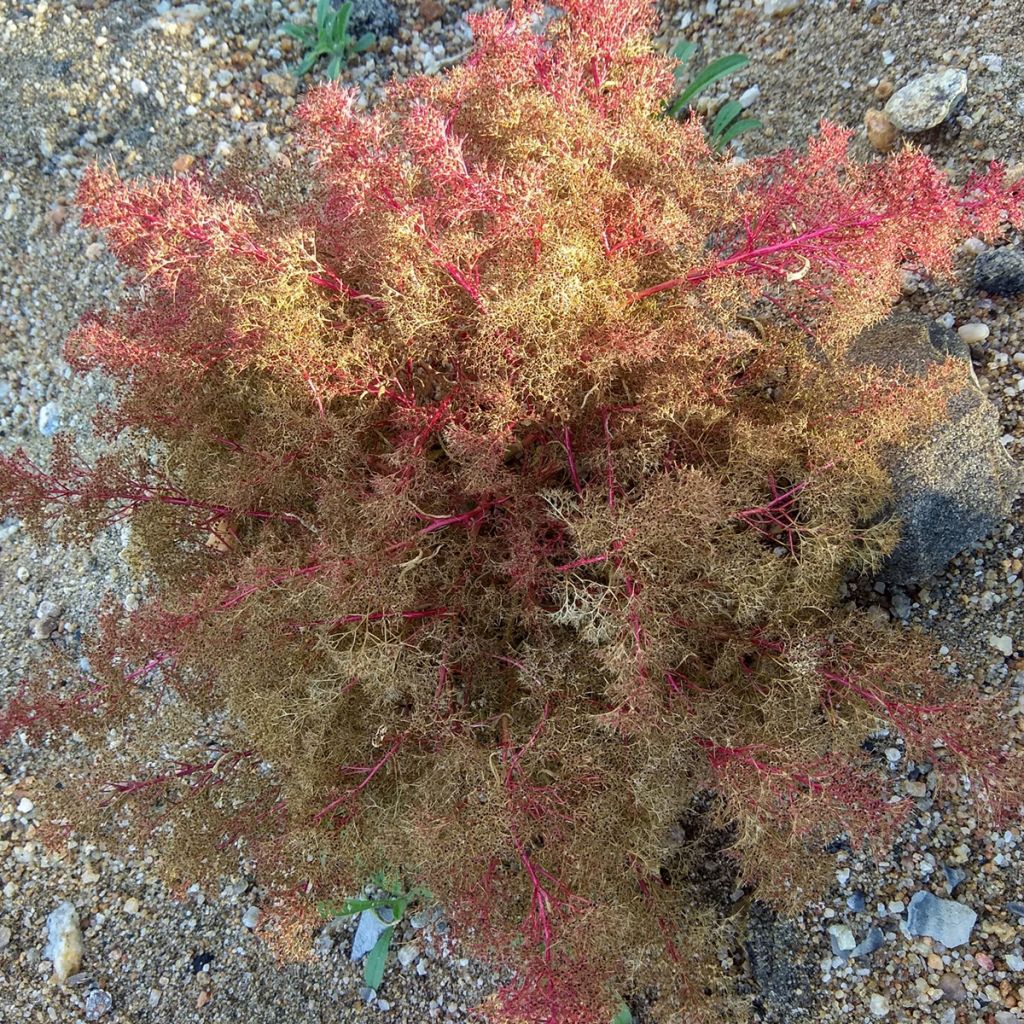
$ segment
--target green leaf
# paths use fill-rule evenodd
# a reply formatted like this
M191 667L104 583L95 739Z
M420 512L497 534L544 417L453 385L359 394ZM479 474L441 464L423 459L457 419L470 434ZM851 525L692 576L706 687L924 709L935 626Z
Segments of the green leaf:
M352 5L351 0L348 0L337 10L332 35L334 41L337 46L343 46L349 37L348 32L348 28Z
M624 1002L610 1023L613 1024L633 1024L633 1016L628 1006Z
M745 118L737 121L730 126L720 137L715 140L714 147L718 150L722 150L734 139L742 133L762 127L762 123L759 119L753 118Z
M308 54L298 67L295 72L296 77L301 77L310 71L321 54L321 50L314 50Z
M288 35L303 42L309 43L316 38L316 31L312 26L298 25L292 23L288 23L283 27L283 31Z
M327 75L332 81L336 79L340 73L342 65L342 55L335 53L328 64Z
M379 987L383 977L386 960L391 940L395 928L393 924L382 932L373 948L367 956L364 965L363 977L367 987L375 990Z
M360 53L364 52L373 46L376 41L376 37L374 33L370 32L365 32L356 42L353 48L355 52Z
M670 50L670 56L677 60L678 64L674 70L674 74L678 83L686 72L686 64L697 50L697 44L686 40L683 40Z
M316 19L317 25L322 33L329 26L328 20L331 15L331 0L318 0Z
M719 58L704 68L678 98L673 105L680 104L684 106L688 104L709 86L749 64L749 58L742 54L733 54Z
M733 100L729 100L720 108L714 120L711 132L712 137L719 136L729 125L736 117L740 115L743 109L739 102Z

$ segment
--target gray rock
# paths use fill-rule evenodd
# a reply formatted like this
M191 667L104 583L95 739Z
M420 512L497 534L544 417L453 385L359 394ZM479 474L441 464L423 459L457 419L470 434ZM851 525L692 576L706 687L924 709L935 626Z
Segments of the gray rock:
M913 80L894 94L885 105L884 111L897 128L906 132L922 132L938 125L948 118L967 93L968 77L965 71L958 69L947 69L946 71L922 76Z
M864 911L866 905L866 901L863 893L858 891L850 895L846 901L847 907L852 911L856 913Z
M974 267L975 285L978 289L993 294L1003 296L1011 296L1024 293L1024 250L1008 247L1000 247L985 251L977 256Z
M372 950L381 935L390 925L391 912L384 908L379 911L368 909L363 911L360 915L353 941L350 957L352 961L360 960Z
M977 918L976 912L965 905L956 901L937 898L929 891L918 891L910 901L907 922L908 929L914 936L927 936L940 942L950 950L968 942Z
M884 933L878 927L871 927L864 940L855 946L850 954L851 958L859 958L871 955L880 948L884 943Z
M1024 958L1015 953L1005 955L1005 962L1008 969L1013 972L1018 973L1024 973Z
M902 370L924 378L930 368L951 355L963 362L963 386L949 399L947 419L935 426L927 440L891 452L888 461L893 493L889 514L901 522L900 540L883 568L881 578L891 584L906 585L920 583L943 569L950 559L996 529L1009 516L1012 503L1024 483L1024 475L1003 448L997 411L977 385L966 344L953 332L937 322L906 314L892 316L864 332L852 344L846 357L854 364Z
M1007 910L1024 920L1024 903L1020 902L1012 901L1006 904Z
M262 918L261 910L254 906L249 906L242 915L241 922L246 929L253 930L257 928Z
M404 968L406 968L420 957L420 947L414 943L406 943L398 950L397 957L398 962Z
M349 33L357 38L367 32L372 32L378 40L385 36L395 36L398 32L400 21L397 9L389 0L357 0L352 7L349 24ZM340 2L336 2L332 5L336 8L340 6Z
M94 989L87 994L85 1001L85 1016L87 1020L92 1021L98 1020L111 1010L113 1004L111 995L103 989Z

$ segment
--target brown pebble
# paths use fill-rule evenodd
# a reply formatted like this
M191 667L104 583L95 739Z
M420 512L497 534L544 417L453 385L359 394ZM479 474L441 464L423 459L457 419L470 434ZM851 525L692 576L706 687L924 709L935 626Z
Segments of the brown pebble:
M436 0L421 0L419 7L419 14L422 20L427 24L434 22L440 18L444 9L443 4Z
M900 133L883 111L871 107L865 115L865 126L869 143L877 152L888 152L894 148Z
M175 174L184 174L189 170L195 161L195 157L190 154L181 154L173 161L171 167Z
M895 90L894 83L889 79L881 79L875 88L874 93L875 97L878 101L883 102L890 98Z
M46 221L51 230L58 232L67 218L68 214L67 208L62 202L58 202L49 209L45 216Z
M208 1003L212 997L210 991L204 988L199 994L196 1001L196 1008L200 1009Z
M959 1002L965 1002L968 998L968 994L963 982L957 975L950 973L946 973L940 979L939 986L945 997L951 1000Z

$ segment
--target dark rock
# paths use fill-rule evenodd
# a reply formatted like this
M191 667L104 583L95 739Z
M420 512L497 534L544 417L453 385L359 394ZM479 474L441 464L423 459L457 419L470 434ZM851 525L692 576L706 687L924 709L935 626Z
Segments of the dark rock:
M864 332L851 346L846 357L855 364L903 370L923 378L931 368L950 354L963 362L963 387L950 398L947 419L935 427L927 441L893 451L888 462L894 496L888 513L902 521L900 541L883 568L881 579L899 585L920 583L942 570L951 559L997 528L1008 517L1013 500L1024 485L1024 474L1003 448L996 410L977 385L967 346L954 332L936 323L907 314L892 316Z
M1011 296L1024 293L1024 250L1007 247L1000 247L981 253L976 259L974 269L976 287L980 290L1000 296Z
M396 36L399 28L399 16L396 7L388 0L356 0L352 7L349 23L349 33L356 38L367 32L372 32L378 40L386 36ZM335 8L340 7L340 2L334 2Z

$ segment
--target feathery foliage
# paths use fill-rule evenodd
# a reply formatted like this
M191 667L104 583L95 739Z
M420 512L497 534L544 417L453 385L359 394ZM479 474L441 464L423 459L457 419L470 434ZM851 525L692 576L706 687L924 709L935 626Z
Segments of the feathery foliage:
M664 1020L728 1020L735 1011L707 949L695 874L701 854L677 826L699 799L729 834L740 882L782 906L800 905L830 871L823 847L841 833L883 845L905 812L860 744L870 730L886 727L953 781L965 773L993 809L1020 790L992 702L929 669L928 648L837 604L844 573L877 567L899 532L886 515L885 452L925 431L944 413L951 367L940 367L925 384L843 362L848 342L889 309L904 264L945 273L955 241L1024 219L1024 190L993 169L960 189L913 149L862 167L847 155L849 133L826 123L806 150L734 166L710 151L699 122L658 117L673 89L673 63L651 49L652 10L641 0L566 0L565 15L539 30L540 4L519 1L473 17L475 53L447 75L396 83L373 113L357 113L353 93L324 86L302 108L306 139L317 159L275 176L124 181L97 169L81 184L80 203L139 287L118 311L87 315L69 342L70 358L119 382L119 406L100 426L125 438L116 455L86 466L65 437L44 469L21 452L0 461L0 496L8 510L80 540L107 523L130 517L133 557L160 582L140 612L106 612L87 678L27 689L4 710L3 732L69 729L91 745L69 814L83 820L82 785L97 787L100 814L158 838L168 874L184 883L218 874L243 852L275 895L279 925L295 943L316 923L315 903L336 899L378 870L429 890L447 906L465 943L515 973L487 1008L492 1020L570 1024L610 1018L628 990L653 993Z

